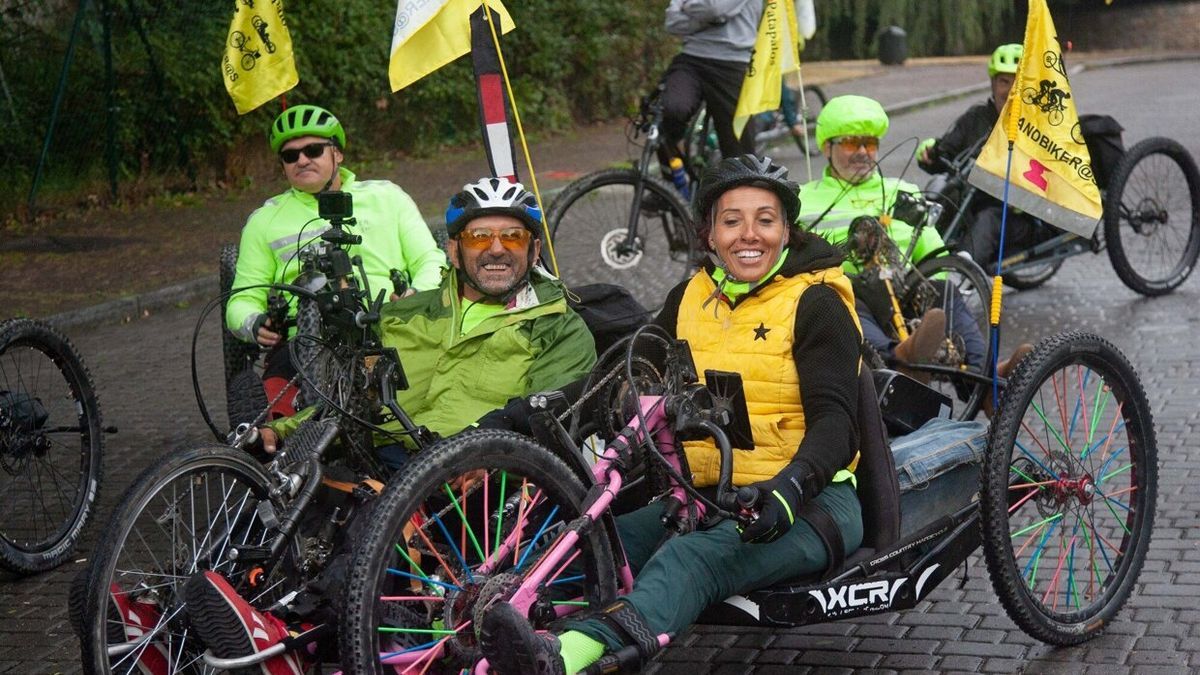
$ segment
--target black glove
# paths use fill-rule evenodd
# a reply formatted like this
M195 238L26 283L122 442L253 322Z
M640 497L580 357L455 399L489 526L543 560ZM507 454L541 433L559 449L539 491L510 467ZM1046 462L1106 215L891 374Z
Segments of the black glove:
M527 397L514 397L508 401L504 408L491 411L480 418L475 424L479 428L513 431L526 435L530 435L530 416L535 412L529 403Z
M759 514L756 520L743 528L739 527L742 542L755 543L768 543L776 540L785 535L798 519L800 510L804 502L804 495L801 482L805 473L802 466L795 464L789 464L773 479L757 482L751 486L759 491Z

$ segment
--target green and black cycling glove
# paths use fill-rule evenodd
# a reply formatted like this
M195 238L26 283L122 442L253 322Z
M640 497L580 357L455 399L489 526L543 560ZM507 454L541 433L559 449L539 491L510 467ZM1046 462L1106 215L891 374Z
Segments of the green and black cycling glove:
M751 486L759 489L760 501L760 509L758 517L753 523L739 528L741 541L751 543L767 543L777 540L789 531L799 517L799 513L804 501L802 481L807 472L802 464L793 463L788 465L773 479L757 482Z

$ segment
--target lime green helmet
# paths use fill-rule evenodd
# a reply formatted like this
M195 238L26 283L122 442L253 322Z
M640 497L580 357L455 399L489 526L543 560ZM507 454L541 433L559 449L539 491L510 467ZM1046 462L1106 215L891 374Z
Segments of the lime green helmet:
M832 138L842 136L870 136L883 139L889 127L889 119L881 105L875 100L867 97L855 95L844 95L830 99L819 113L816 124L816 139L818 146L823 147L826 141Z
M345 148L346 138L342 125L332 113L318 106L304 104L290 107L276 118L270 128L269 141L272 152L278 153L283 144L292 139L305 136L313 136L335 140L338 148Z
M1011 43L998 46L992 54L988 62L988 71L989 79L999 73L1015 74L1018 69L1018 63L1023 54L1023 45L1018 43Z

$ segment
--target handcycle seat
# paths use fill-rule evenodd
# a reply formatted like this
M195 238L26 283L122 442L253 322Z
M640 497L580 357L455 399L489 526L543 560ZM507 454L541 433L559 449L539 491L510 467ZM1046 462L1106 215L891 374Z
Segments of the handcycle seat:
M900 490L894 461L880 409L872 372L864 366L860 371L858 379L858 407L859 461L855 472L863 522L863 539L859 548L846 557L841 569L848 569L891 546L898 540L900 532ZM842 570L832 570L789 580L776 585L731 598L707 608L696 623L719 625L760 625L759 610L769 596L817 583L823 578L835 575Z

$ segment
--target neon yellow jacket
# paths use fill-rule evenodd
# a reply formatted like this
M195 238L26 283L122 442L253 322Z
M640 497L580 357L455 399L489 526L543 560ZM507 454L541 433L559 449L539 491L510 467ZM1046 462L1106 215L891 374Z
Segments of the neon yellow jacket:
M919 187L900 179L884 178L877 172L861 183L853 186L834 176L827 166L821 179L802 185L799 194L801 202L799 221L802 226L807 228L820 217L813 231L840 248L847 239L850 223L858 216L866 215L878 217L890 211L899 191L919 193ZM926 227L922 231L913 252L912 261L919 261L935 250L946 245L933 227ZM903 254L907 249L914 231L913 227L902 221L893 219L887 230ZM848 273L854 274L862 271L852 262L847 259L842 268Z
M380 180L358 181L351 170L340 168L342 190L353 195L353 215L358 222L348 231L363 238L362 244L350 246L351 255L361 255L372 295L382 289L393 290L389 271L394 268L407 273L412 287L419 290L438 287L446 260L412 199L394 183ZM300 272L299 245L308 245L329 227L329 223L318 218L317 202L314 195L293 188L270 199L250 215L242 232L233 288L292 282ZM260 286L232 295L226 306L226 327L244 341L253 342L255 325L266 309L269 290ZM292 314L296 310L292 298Z

